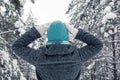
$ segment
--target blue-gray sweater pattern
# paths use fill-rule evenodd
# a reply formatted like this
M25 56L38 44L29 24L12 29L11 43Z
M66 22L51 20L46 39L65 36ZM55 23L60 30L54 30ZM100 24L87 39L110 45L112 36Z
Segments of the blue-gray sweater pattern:
M16 40L12 46L13 51L19 56L23 59L32 64L36 67L36 72L38 80L78 80L80 75L81 67L82 63L83 63L95 56L95 55L99 53L103 46L103 43L97 38L91 34L81 29L77 29L79 30L75 38L81 41L82 41L88 45L86 45L80 48L76 47L72 45L64 44L55 44L47 45L44 47L40 47L39 49L35 49L28 47L29 44L34 41L38 38L42 37L41 36L38 31L34 28L32 28L24 34L17 40Z

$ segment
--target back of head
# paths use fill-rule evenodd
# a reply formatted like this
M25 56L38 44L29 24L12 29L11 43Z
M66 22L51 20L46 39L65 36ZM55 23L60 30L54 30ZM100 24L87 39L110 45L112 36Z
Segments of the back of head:
M65 28L65 24L60 21L55 21L51 23L49 28L47 32L48 41L68 41L69 40L68 31L66 27Z

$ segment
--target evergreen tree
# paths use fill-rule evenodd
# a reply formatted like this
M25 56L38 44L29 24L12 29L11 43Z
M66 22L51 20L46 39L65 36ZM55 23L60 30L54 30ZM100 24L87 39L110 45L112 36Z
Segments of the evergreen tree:
M78 28L79 27L84 29L88 31L101 39L104 43L104 47L102 51L100 52L103 53L99 55L94 58L90 61L88 61L83 67L83 71L82 75L81 80L115 80L119 80L119 69L118 64L120 64L119 56L118 55L120 54L119 47L117 47L120 43L119 41L120 37L119 35L120 31L119 32L120 21L120 17L119 19L120 13L120 1L118 0L72 0L70 4L69 5L68 11L66 13L70 15L71 19L70 23L74 25L74 26ZM92 63L90 64L89 62L90 62ZM87 68L84 68L85 67Z
M30 75L33 74L35 75L35 70L29 63L29 67L25 65L28 65L28 63L27 63L21 59L16 55L13 52L11 48L12 43L19 37L27 30L30 28L26 27L27 25L23 22L21 18L22 14L22 9L21 5L24 6L24 2L26 1L20 0L22 1L16 0L3 0L1 1L0 2L0 80L27 80L25 79L29 80L33 80L32 79L36 80L36 78L37 77L33 76ZM28 74L24 74L24 72L27 72L27 73ZM29 75L28 77L25 75ZM25 68L28 67L27 69ZM33 1L35 0L31 0ZM34 23L33 21L32 23ZM30 71L28 72L26 71ZM22 69L23 68L25 69Z

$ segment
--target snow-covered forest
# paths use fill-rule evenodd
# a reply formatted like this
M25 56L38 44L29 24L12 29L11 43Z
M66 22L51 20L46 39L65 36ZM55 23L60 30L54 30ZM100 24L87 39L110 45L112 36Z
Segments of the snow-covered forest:
M104 45L102 51L101 49L100 54L88 61L82 66L82 72L80 78L80 80L120 80L120 0L71 0L65 14L69 16L70 20L69 23L73 25L76 28L81 28L89 32L97 37L102 41ZM18 38L32 27L36 27L37 25L37 21L35 17L33 16L32 11L29 11L29 16L28 14L26 20L23 19L24 10L23 7L24 7L27 0L0 0L0 80L37 80L35 72L35 67L32 65L28 63L16 55L14 53L11 48L12 45L14 41L18 39ZM38 48L45 45L45 40L44 38L40 38L31 44L29 46L33 48ZM84 44L76 40L76 46L80 47ZM36 0L28 0L32 3L30 4L35 4Z

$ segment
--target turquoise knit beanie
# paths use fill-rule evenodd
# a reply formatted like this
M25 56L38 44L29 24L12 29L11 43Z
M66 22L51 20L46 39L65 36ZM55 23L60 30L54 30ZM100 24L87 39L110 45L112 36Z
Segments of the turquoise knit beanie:
M68 35L68 31L64 24L65 23L63 23L60 21L55 21L51 23L49 28L47 32L48 41L68 41L69 39Z

